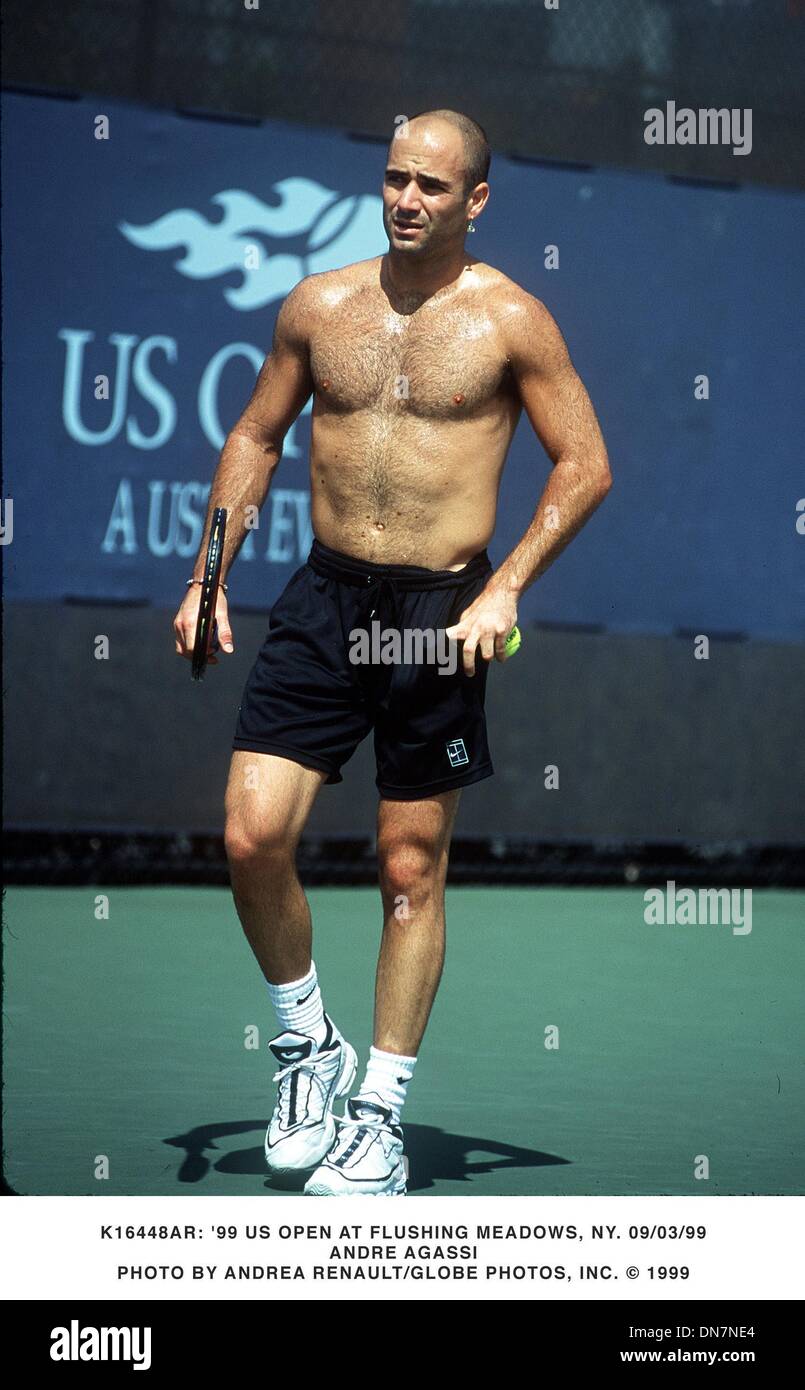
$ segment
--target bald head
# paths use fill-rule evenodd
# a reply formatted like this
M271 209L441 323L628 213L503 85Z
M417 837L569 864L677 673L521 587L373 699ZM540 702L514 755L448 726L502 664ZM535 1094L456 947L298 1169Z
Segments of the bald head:
M482 127L469 116L450 109L442 108L419 113L409 119L408 126L422 126L442 122L460 133L463 148L464 186L463 191L465 196L480 183L487 180L491 159L491 153L486 134Z

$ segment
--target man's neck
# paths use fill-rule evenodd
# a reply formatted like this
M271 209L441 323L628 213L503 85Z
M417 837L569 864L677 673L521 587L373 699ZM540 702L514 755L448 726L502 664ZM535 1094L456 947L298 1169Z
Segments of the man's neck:
M381 282L390 294L390 297L423 302L440 290L456 282L473 261L463 247L455 251L446 252L441 256L417 262L411 257L390 251L383 256L381 267Z

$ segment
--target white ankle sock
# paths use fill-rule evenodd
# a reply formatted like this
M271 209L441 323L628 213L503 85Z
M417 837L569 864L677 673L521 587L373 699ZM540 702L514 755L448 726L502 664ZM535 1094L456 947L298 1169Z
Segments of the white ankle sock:
M327 1026L324 1017L322 998L318 984L315 963L311 962L310 971L301 980L277 985L268 982L268 991L279 1022L282 1028L313 1037L317 1044L322 1042L326 1036Z
M386 1052L372 1046L364 1080L358 1093L358 1097L378 1096L381 1102L392 1111L393 1120L399 1124L401 1109L406 1097L407 1084L413 1074L416 1058Z

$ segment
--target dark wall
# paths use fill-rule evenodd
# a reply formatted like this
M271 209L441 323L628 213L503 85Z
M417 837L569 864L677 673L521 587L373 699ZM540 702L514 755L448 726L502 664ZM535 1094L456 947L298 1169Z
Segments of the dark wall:
M319 0L261 0L258 8L223 0L43 0L5 0L3 80L113 96L170 107L192 107L345 128L385 136L395 115L437 106L465 108L486 127L494 148L535 156L713 177L804 185L802 68L805 61L805 11L800 0L568 0L547 9L545 0ZM643 138L645 109L670 98L687 107L753 108L756 133L751 154L737 159L723 145L647 145Z
M705 842L709 844L795 844L805 840L805 759L801 715L805 675L805 649L797 645L712 641L708 661L694 660L692 639L603 635L528 629L518 657L490 673L488 711L496 776L464 793L456 834L560 840ZM220 831L231 737L242 686L267 625L266 617L235 613L236 653L197 685L173 650L170 613L154 609L17 604L6 606L5 816L8 827ZM376 800L370 738L347 767L343 785L322 790L309 826L313 834L363 837L373 829ZM551 763L559 767L560 789L545 790L543 770ZM98 634L109 636L109 660L96 660L93 653Z

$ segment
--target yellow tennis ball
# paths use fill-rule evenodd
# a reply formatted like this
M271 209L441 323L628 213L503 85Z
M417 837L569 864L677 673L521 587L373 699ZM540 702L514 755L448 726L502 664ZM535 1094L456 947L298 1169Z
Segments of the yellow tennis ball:
M507 657L513 656L520 648L522 641L522 636L519 629L516 625L510 633L505 643L505 652Z

